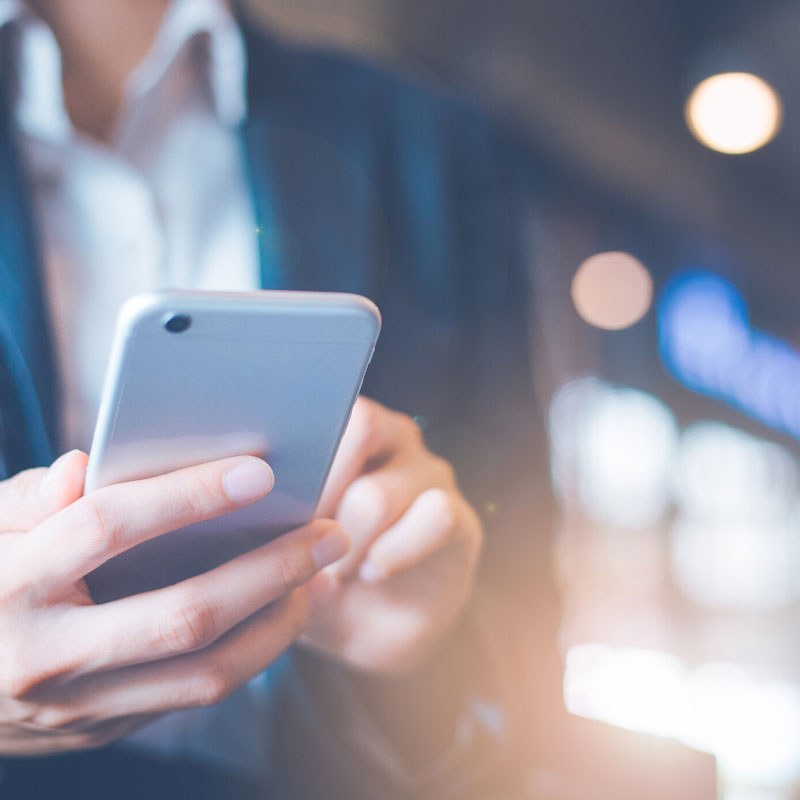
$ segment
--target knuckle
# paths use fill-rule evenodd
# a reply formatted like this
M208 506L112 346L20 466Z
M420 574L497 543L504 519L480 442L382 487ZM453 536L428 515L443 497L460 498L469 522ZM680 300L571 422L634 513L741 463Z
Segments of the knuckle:
M451 494L444 490L436 488L429 490L426 497L427 511L430 520L437 530L442 531L449 532L455 529L458 519L458 511L456 499Z
M37 486L47 472L47 468L33 468L18 473L0 484L4 490L10 491L12 495L18 497L26 495Z
M189 517L197 520L207 515L209 511L220 505L221 493L205 478L196 470L185 476L180 484L180 497L182 506Z
M18 662L6 665L0 672L0 690L4 696L13 700L26 700L46 679L39 670L26 667L24 663Z
M369 515L370 519L384 520L390 512L391 500L390 495L386 487L374 476L368 475L355 480L348 491L350 502L360 511Z
M121 536L112 514L111 504L106 500L102 490L84 497L75 504L78 515L78 525L85 547L92 553L116 552L119 546Z
M55 656L42 649L25 642L7 642L3 642L3 651L0 660L0 695L15 700L23 701L31 697L36 691L55 679L61 678L74 670L75 666L69 658L64 658L62 654Z
M203 648L215 640L217 631L216 616L213 609L202 596L194 592L182 592L173 606L159 621L156 632L157 648L170 653L186 652Z
M196 678L192 682L189 694L189 705L193 706L204 707L215 705L227 699L233 691L233 682L225 669L217 666L205 670Z
M275 572L274 577L275 584L279 587L282 593L287 593L307 580L311 572L310 563L310 553L308 557L304 558L290 557L280 557L275 561L274 568Z

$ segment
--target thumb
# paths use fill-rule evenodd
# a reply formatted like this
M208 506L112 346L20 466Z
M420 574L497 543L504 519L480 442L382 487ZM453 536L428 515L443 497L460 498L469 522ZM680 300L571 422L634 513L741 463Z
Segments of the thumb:
M0 483L0 532L27 531L80 498L82 494L88 456L81 451L73 450L56 459L49 468L37 468L24 471Z

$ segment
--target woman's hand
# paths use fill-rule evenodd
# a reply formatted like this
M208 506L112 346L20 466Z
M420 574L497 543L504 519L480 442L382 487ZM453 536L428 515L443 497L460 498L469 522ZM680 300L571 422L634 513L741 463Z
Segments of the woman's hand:
M171 587L95 606L82 577L113 556L160 534L246 506L264 497L272 489L272 472L263 461L250 457L228 458L155 478L107 487L82 497L87 456L77 451L66 454L47 469L30 470L0 484L0 755L33 755L101 745L122 736L165 711L217 703L272 662L306 627L312 601L330 590L330 578L317 572L346 553L349 538L335 522L318 520L204 574Z
M382 672L404 671L416 665L436 645L460 612L470 592L483 534L478 516L459 491L451 465L427 450L417 425L410 418L364 398L359 398L335 461L319 507L319 516L332 516L351 534L351 554L329 569L338 586L324 604L316 607L303 641L358 668Z

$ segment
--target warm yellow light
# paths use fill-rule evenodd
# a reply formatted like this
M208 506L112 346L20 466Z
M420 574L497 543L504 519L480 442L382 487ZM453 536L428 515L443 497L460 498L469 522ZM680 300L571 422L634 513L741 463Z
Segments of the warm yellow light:
M604 329L617 330L631 326L642 318L649 308L652 300L652 280L646 268L631 255L623 252L606 252L594 255L582 263L572 280L571 291L572 300L579 315L588 323Z
M775 136L781 124L782 108L780 97L767 82L753 74L740 72L733 72L713 75L696 86L687 101L686 110L687 123L692 133L701 143L714 150L725 153L738 154L750 152L763 146Z

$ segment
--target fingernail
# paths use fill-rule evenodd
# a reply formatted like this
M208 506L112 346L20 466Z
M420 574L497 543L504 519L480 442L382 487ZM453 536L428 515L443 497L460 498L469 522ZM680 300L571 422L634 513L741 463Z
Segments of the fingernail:
M386 573L372 561L366 560L359 566L359 578L364 582L372 584L378 582L386 577Z
M274 476L270 467L262 459L252 458L233 467L226 472L223 477L223 488L230 500L236 503L243 503L259 499L267 494L271 489L274 483Z
M64 465L76 450L72 450L63 454L52 463L48 469L40 485L39 491L41 495L46 495L50 488L54 484Z
M322 569L337 561L341 558L348 552L350 544L349 538L345 532L338 528L328 533L316 542L312 548L312 555L319 569Z

